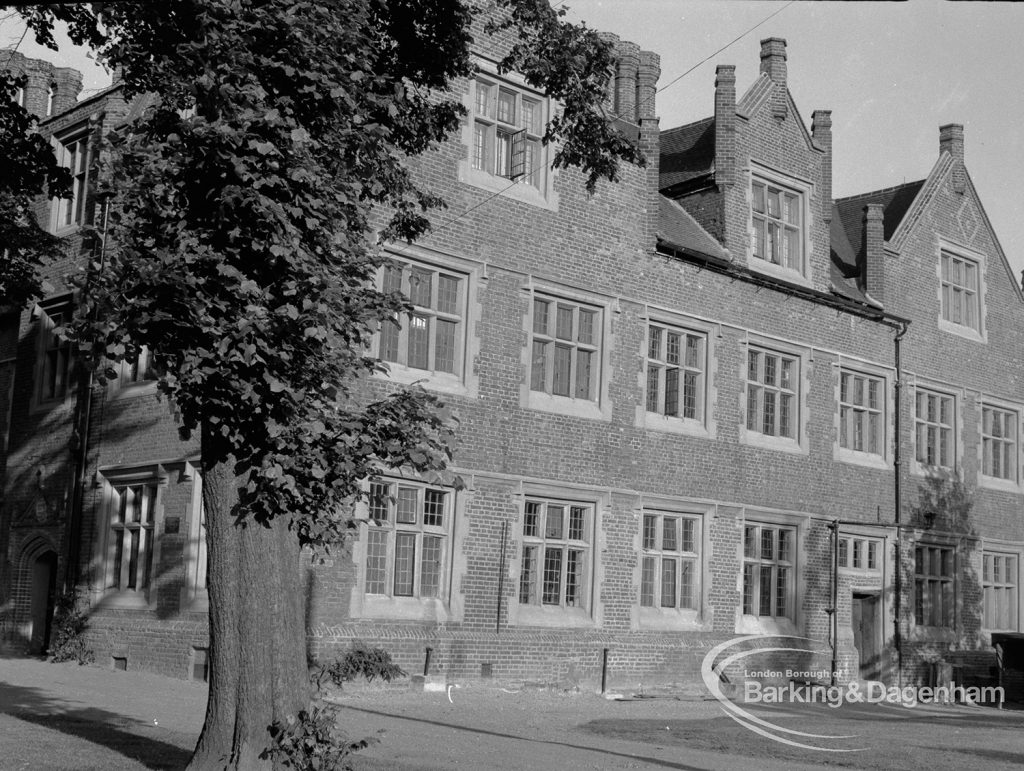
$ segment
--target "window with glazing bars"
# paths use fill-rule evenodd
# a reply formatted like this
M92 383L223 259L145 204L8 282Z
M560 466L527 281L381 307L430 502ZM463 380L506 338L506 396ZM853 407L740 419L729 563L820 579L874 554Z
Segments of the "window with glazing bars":
M55 225L57 229L78 225L89 224L87 204L90 181L90 146L88 133L79 133L66 139L58 140L58 156L61 164L71 172L72 182L69 198L55 199Z
M536 296L533 303L532 331L531 390L583 400L598 401L599 388L601 331L601 315L598 309L560 299Z
M704 415L706 358L706 335L650 323L648 330L646 401L646 411L667 416L702 421Z
M402 292L413 306L413 310L399 319L384 322L380 328L378 356L382 361L398 363L416 369L460 375L462 371L465 294L465 277L447 271L419 265L391 261L382 268L382 290L386 292Z
M758 259L803 273L803 263L802 194L754 177L752 184L753 255Z
M748 352L747 383L747 429L764 435L796 439L798 422L798 399L799 363L796 357L766 350L751 348Z
M839 433L840 447L857 452L862 452L877 455L883 455L885 430L884 411L885 392L883 379L843 369L840 374L840 420Z
M915 551L915 623L920 626L943 627L950 628L954 626L955 610L955 586L954 582L955 560L955 550L950 547L926 546L916 546Z
M945 252L941 253L941 301L942 318L946 321L972 329L980 332L980 295L978 289L978 265L975 261Z
M982 409L982 471L984 475L1016 482L1018 478L1017 441L1017 427L1019 420L1017 412L984 405Z
M955 402L952 396L918 389L915 396L916 458L918 462L925 465L952 468L954 464L954 433L955 421L954 412Z
M519 604L585 608L589 606L589 583L588 578L593 522L593 504L528 498L524 504L519 590Z
M795 565L795 542L796 532L794 528L759 524L747 524L744 529L743 600L743 614L768 617L792 617Z
M700 519L694 516L666 513L644 512L641 539L641 568L640 607L650 607L680 609L698 609L700 558Z
M448 491L408 482L375 482L370 485L368 496L368 523L366 527L366 556L364 590L366 594L402 597L437 598L442 597L448 526L451 518L451 496Z
M546 173L546 153L541 140L545 122L545 100L508 84L478 78L474 83L473 145L471 149L471 167L540 189Z
M41 306L41 311L39 319L40 349L41 361L38 369L40 378L37 387L37 400L43 402L63 399L68 391L72 365L72 346L70 341L56 333L56 329L70 321L72 312L69 303L63 302L58 304Z
M1014 554L1003 554L985 551L983 555L983 624L986 629L996 631L1017 631L1018 590L1017 581L1017 568L1018 556Z
M108 588L120 591L144 592L151 584L154 540L154 529L159 485L155 482L139 482L135 483L115 483L111 485L108 516L111 538L108 554Z
M858 570L877 571L881 569L880 557L882 541L878 539L843 536L838 540L838 567Z

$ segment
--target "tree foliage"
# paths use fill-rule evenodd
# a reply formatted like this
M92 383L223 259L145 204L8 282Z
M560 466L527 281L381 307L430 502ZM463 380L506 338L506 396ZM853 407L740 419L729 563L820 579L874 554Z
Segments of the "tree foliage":
M16 78L5 70L0 72L0 145L4 149L0 156L0 270L0 305L17 306L40 294L44 287L38 270L56 248L58 241L39 227L31 211L33 199L43 194L55 196L66 194L70 186L70 171L59 166L49 143L32 130L37 120L16 99L18 88L25 85L25 78Z
M381 242L416 239L430 230L429 214L444 202L419 184L410 160L455 133L465 112L454 86L474 74L471 31L498 33L516 40L501 63L561 103L543 138L556 146L554 165L579 167L590 190L603 178L616 179L620 161L641 162L636 148L618 135L600 111L613 59L608 45L585 27L565 24L545 0L491 0L484 9L456 0L178 0L174 2L39 6L21 9L41 42L51 42L54 21L68 21L73 39L91 45L103 61L122 69L124 95L149 99L149 109L114 137L103 176L115 196L111 216L112 248L79 279L83 299L73 331L86 361L99 370L106 361L132 360L147 345L160 374L159 390L174 403L184 436L201 435L205 510L210 523L211 699L195 762L256 766L268 724L288 738L302 694L286 686L305 662L302 638L297 560L299 544L325 548L343 537L350 520L339 513L362 494L362 481L388 467L438 473L451 457L453 419L436 397L419 388L364 387L366 375L386 369L368 353L373 333L411 309L405 296L374 290L376 274L386 260ZM294 737L319 752L322 730ZM273 701L272 710L253 708L259 698Z

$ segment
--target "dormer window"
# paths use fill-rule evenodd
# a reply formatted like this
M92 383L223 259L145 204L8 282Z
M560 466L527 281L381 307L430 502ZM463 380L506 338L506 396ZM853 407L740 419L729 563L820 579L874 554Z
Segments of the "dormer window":
M761 168L753 168L750 179L750 233L751 243L748 262L751 269L791 280L808 278L807 241L807 210L810 187L797 181Z
M754 227L754 256L766 262L802 272L803 258L801 220L802 199L798 193L755 179L752 183L752 216Z

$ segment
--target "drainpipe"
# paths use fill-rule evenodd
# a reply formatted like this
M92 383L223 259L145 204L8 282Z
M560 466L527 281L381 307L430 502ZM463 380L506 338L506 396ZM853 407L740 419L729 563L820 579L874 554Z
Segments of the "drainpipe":
M832 653L830 675L830 685L836 685L838 634L838 576L839 519L834 519L829 526L832 531L832 606L830 611L831 619L831 649Z
M897 656L897 686L902 688L903 653L902 646L902 539L901 532L902 508L901 485L902 470L901 447L902 438L901 397L903 378L901 359L901 343L909 327L909 321L903 320L899 324L894 340L894 357L896 369L896 380L894 398L895 417L894 470L894 520L896 527L896 539L897 551L894 576L894 609L895 619L894 640Z
M89 444L89 428L91 419L92 395L94 380L94 371L91 366L80 380L78 396L79 412L77 429L78 435L78 443L71 512L69 520L69 544L67 569L64 576L63 589L64 594L75 591L78 585L81 544L81 534ZM99 271L104 271L107 240L109 205L109 195L103 195L102 200L102 226L99 255ZM88 279L85 290L88 291Z

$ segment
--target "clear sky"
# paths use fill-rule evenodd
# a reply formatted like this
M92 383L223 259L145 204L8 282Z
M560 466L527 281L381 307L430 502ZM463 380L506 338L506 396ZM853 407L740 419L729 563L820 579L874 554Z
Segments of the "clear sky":
M917 0L906 2L800 2L729 0L566 0L569 20L614 33L660 55L662 72L656 110L664 130L712 115L715 65L736 64L737 92L741 96L759 74L760 39L779 36L787 40L789 88L807 126L815 109L833 110L833 193L841 197L925 178L938 158L938 128L946 122L964 125L966 166L1016 276L1024 269L1024 77L1024 3ZM709 60L673 84L668 84L709 56Z
M814 109L833 110L833 195L840 197L925 178L938 156L938 126L947 123L964 124L967 167L1016 275L1024 268L1024 130L1024 3L914 0L907 2L789 2L774 0L565 0L569 19L619 35L661 55L662 74L657 109L664 129L712 115L715 65L734 64L737 68L737 90L741 95L758 75L760 39L772 36L787 38L789 86L803 118L808 124ZM29 34L17 50L85 71L85 94L109 84L109 75L80 53L60 55L35 46ZM14 21L0 19L0 48L17 44L22 28ZM669 83L708 57L712 57L673 84Z

